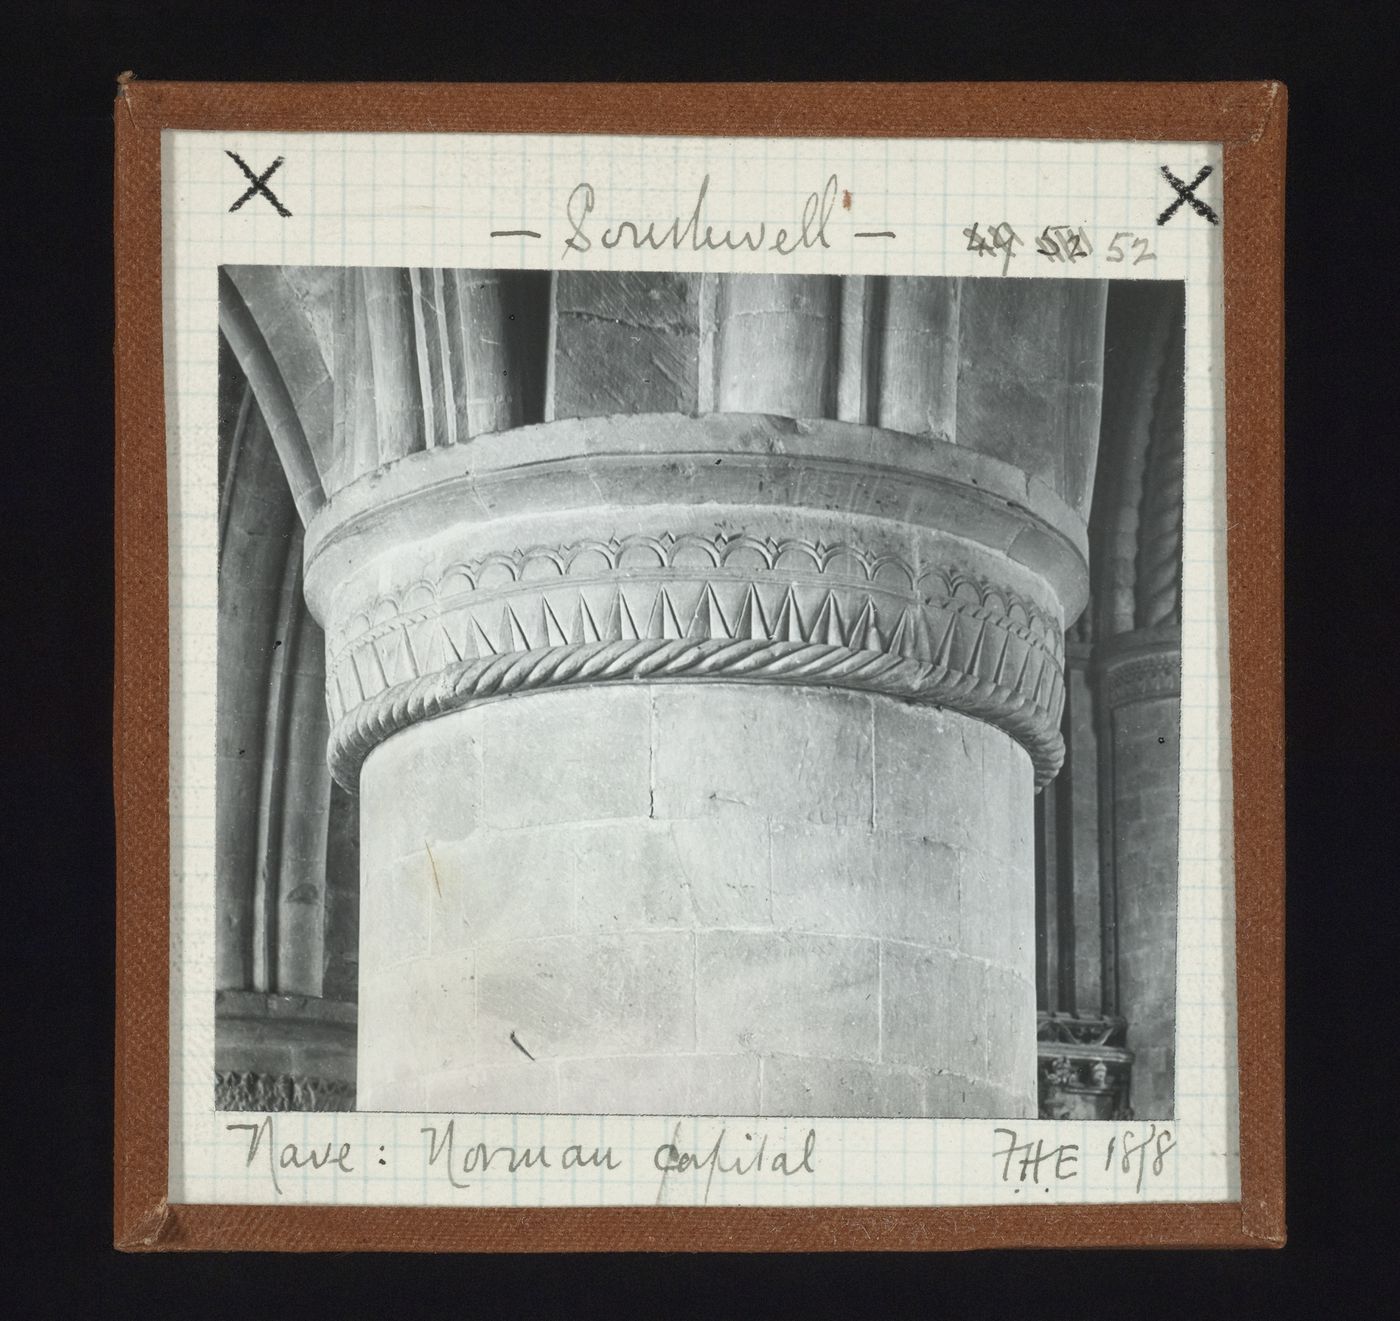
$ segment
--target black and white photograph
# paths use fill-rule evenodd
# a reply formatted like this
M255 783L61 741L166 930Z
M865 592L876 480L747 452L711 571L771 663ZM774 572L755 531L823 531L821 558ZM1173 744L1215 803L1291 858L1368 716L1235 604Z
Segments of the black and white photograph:
M1186 286L1179 280L914 276L229 264L218 269L218 559L214 1094L217 1110L1166 1121L1175 1114Z

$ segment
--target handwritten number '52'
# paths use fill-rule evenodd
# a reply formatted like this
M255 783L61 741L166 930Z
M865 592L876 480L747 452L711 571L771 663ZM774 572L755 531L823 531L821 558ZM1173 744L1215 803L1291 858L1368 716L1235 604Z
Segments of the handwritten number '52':
M1076 228L1067 225L1047 226L1035 239L1036 251L1042 256L1052 261L1073 263L1078 260L1087 259L1093 252L1093 248L1083 227Z
M1115 234L1108 247L1108 256L1104 259L1111 263L1121 263L1128 256L1119 240L1128 239L1132 249L1137 253L1131 264L1136 265L1146 261L1156 261L1156 254L1151 251L1149 240L1125 231L1121 231Z

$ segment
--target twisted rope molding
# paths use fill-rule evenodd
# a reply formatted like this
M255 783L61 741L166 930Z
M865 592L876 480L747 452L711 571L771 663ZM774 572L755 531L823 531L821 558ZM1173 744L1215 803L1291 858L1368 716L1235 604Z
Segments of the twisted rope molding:
M895 655L816 642L789 642L754 639L630 639L542 648L456 663L428 676L397 685L350 710L332 729L329 744L330 767L337 781L354 792L362 763L377 744L415 723L458 711L484 700L554 685L718 678L794 685L815 684L876 693L952 709L996 726L1021 743L1031 757L1038 787L1051 780L1063 762L1064 748L1057 724L1063 683L1051 669L1043 669L1033 692L989 679L943 665ZM1048 673L1052 679L1042 701Z
M1135 601L1134 622L1138 629L1173 621L1180 623L1184 484L1184 364L1180 342L1174 342L1173 347L1162 359L1158 389L1153 403L1139 517L1134 589Z
M1181 597L1184 473L1184 451L1179 433L1174 437L1154 437L1139 534L1136 580L1135 622L1139 629L1181 619Z

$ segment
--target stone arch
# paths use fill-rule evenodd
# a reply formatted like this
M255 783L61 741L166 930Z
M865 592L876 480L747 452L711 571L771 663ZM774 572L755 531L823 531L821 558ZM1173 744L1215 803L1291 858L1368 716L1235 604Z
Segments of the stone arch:
M1146 282L1115 286L1108 307L1118 354L1106 361L1104 422L1095 535L1091 543L1094 588L1093 665L1099 762L1099 858L1102 904L1103 986L1105 1009L1126 1019L1126 1045L1134 1053L1130 1103L1138 1118L1170 1118L1174 1107L1175 1059L1181 658L1181 570L1184 461L1184 285Z
M354 956L356 802L332 785L324 752L329 727L325 708L324 639L302 596L302 528L289 483L286 462L227 337L220 344L219 566L216 749L215 1095L219 1108L347 1108L354 1102L355 984L341 965Z
M1170 604L1163 605L1164 571L1180 557L1182 447L1184 286L1143 281L1114 283L1109 292L1099 465L1095 483L1090 554L1094 599L1090 624L1094 637L1107 638L1139 628L1140 610L1164 618L1172 612ZM1140 593L1157 598L1155 606L1139 601Z
M331 380L309 319L299 311L299 301L290 296L285 276L278 268L220 268L219 327L248 381L282 463L300 520L304 526L326 500L316 458L317 448L329 450Z

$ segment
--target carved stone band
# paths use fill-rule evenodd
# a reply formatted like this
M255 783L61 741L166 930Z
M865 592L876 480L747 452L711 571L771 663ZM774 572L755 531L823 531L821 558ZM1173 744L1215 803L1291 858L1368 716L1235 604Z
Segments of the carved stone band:
M1082 527L1047 488L1029 489L1024 474L947 444L854 426L729 415L693 419L636 417L555 423L416 455L338 494L307 530L307 596L326 629L331 768L350 787L375 745L410 724L493 698L559 684L719 680L838 686L952 708L999 726L1025 746L1043 783L1062 761L1063 610L1080 608Z
M1137 702L1179 697L1181 692L1182 657L1179 625L1169 622L1117 636L1106 648L1099 662L1101 698L1108 710L1113 710Z

